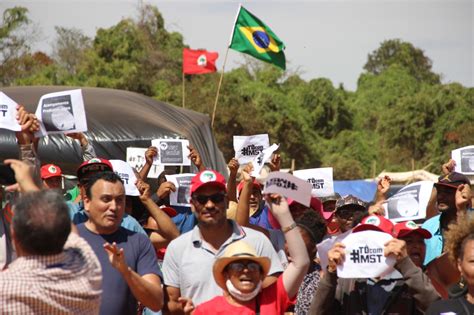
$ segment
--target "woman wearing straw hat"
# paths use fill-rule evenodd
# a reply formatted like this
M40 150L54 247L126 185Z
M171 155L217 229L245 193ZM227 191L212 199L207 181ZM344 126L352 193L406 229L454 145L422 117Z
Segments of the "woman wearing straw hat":
M270 258L257 256L255 249L243 241L237 241L228 246L223 255L213 264L213 275L216 282L223 290L223 296L218 296L197 306L193 313L194 315L205 314L283 314L288 307L292 304L308 268L309 260L304 242L289 211L287 200L276 194L266 198L271 212L283 228L292 260L283 273L273 285L262 289L262 282L270 268ZM185 310L192 311L192 306L188 304Z

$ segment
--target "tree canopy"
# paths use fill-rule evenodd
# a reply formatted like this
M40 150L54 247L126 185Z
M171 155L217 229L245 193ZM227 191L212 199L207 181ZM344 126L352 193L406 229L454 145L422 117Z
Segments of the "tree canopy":
M288 167L294 158L298 169L333 165L337 179L353 179L373 176L375 172L384 170L397 171L411 169L413 160L416 167L438 172L440 163L447 160L452 149L474 143L474 89L464 87L457 83L441 84L441 75L433 72L432 62L421 49L400 39L390 39L381 43L379 47L369 54L364 70L360 75L356 91L346 91L343 86L335 87L329 79L318 77L305 82L297 73L284 72L270 65L246 58L247 63L225 73L214 129L215 136L226 159L233 157L232 136L268 133L272 142L280 143L284 167ZM57 37L50 56L42 52L31 52L31 43L19 32L30 24L26 8L16 7L5 10L0 28L0 82L1 86L20 85L68 85L115 88L137 92L180 106L182 99L181 75L182 49L186 46L180 33L166 31L162 15L156 7L146 5L140 9L136 19L126 18L110 28L99 29L93 38L88 38L80 30L56 27ZM220 75L214 74L186 76L186 107L211 115Z

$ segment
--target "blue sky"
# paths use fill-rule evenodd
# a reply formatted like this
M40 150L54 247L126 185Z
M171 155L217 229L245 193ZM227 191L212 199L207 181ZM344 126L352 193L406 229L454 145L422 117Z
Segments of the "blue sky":
M355 90L359 76L370 52L378 48L383 40L398 38L412 43L423 50L432 59L434 71L442 74L443 82L458 82L471 88L474 84L474 41L473 0L408 0L388 1L382 0L364 1L360 0L342 1L337 0L313 1L241 1L246 8L265 22L286 43L287 70L299 72L305 80L322 77L329 78L336 87L341 82L348 90ZM73 27L83 30L86 35L93 37L98 28L112 26L124 17L135 17L140 1L132 0L39 0L35 1L1 0L0 9L20 5L28 8L30 19L35 23L40 35L33 47L50 53L55 36L54 26ZM186 44L193 48L203 48L219 52L218 66L221 68L239 2L223 0L217 1L145 1L141 2L156 5L162 13L168 30L182 32ZM231 69L243 62L242 54L230 50L226 69Z

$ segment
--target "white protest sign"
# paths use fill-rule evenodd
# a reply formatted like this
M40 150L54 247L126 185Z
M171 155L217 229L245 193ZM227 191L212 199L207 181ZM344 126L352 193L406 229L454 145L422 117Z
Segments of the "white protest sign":
M474 144L469 146L463 147L452 151L451 154L452 159L456 162L455 171L467 175L474 175Z
M326 270L326 269L328 265L328 253L335 243L342 242L343 242L344 238L348 236L348 235L352 233L352 230L349 230L344 233L331 238L329 238L325 240L318 244L317 245L317 256L319 257L322 270Z
M17 112L17 103L10 98L2 92L0 92L0 128L6 129L14 131L21 131L21 127L18 122L16 118Z
M189 140L177 139L153 139L152 142L152 146L155 146L158 150L158 156L156 161L154 161L154 164L163 165L182 165L187 166L191 165L191 161L188 157L190 153L188 148L189 144Z
M352 233L343 240L345 247L345 260L343 264L337 266L337 274L339 278L372 278L381 277L392 272L396 261L395 257L391 255L387 257L384 256L384 244L393 238L390 234L374 231L364 231L362 232Z
M233 144L235 153L235 157L241 165L249 163L265 149L269 147L269 138L268 134L257 134L259 135L245 136L233 136Z
M147 148L127 147L126 158L128 164L139 172L140 172L146 162L145 155ZM161 174L164 170L164 166L156 164L151 165L147 178L158 178L159 174Z
M426 216L426 211L434 183L430 181L420 181L408 185L401 188L398 192L388 199L384 205L386 216L389 219L398 222L411 220L424 219Z
M269 193L276 193L281 195L287 198L291 198L297 202L308 207L310 206L311 192L311 185L307 182L292 175L288 173L278 172L271 172L266 180L265 185L263 192L264 194Z
M108 160L112 165L114 172L119 175L123 182L124 182L125 190L127 196L139 196L140 194L135 184L137 180L137 178L131 166L127 162L120 160Z
M256 177L258 177L264 165L271 157L273 153L274 152L278 149L279 145L275 144L273 144L273 145L265 149L261 152L252 160L253 170L251 174L251 176Z
M83 132L87 131L87 124L83 98L82 95L82 90L78 89L76 90L71 90L46 94L40 98L36 112L36 116L40 122L40 129L35 135L39 137L44 136L49 134L68 133Z
M334 195L333 172L333 167L328 167L326 168L319 168L300 170L294 171L293 174L297 177L307 181L312 185L312 195L316 197L325 197L329 196Z
M195 175L191 173L185 173L187 174L170 175L166 175L166 179L174 184L176 188L176 192L171 192L170 197L170 206L185 206L189 207L191 180Z

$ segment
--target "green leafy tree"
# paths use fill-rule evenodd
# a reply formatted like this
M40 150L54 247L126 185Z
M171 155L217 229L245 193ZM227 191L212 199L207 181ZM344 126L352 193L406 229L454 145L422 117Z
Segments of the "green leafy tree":
M400 39L391 39L383 42L379 48L368 55L368 60L364 67L365 70L376 75L380 74L387 69L390 65L397 64L407 69L411 75L420 81L433 84L440 83L440 79L439 75L432 72L432 61L427 57L421 49L415 47L410 43L401 41Z

